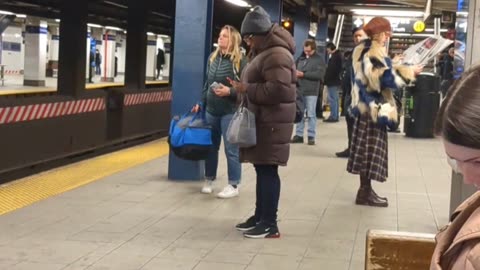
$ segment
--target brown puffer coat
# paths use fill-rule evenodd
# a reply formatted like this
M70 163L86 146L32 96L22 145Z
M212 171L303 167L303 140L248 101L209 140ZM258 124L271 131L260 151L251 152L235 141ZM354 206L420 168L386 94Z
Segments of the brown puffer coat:
M256 123L257 145L253 147L240 149L240 161L265 165L286 165L289 158L289 143L291 138L296 109L296 71L294 59L292 55L295 51L295 42L289 32L275 24L266 36L263 44L256 52L255 56L247 66L242 75L242 82L247 84L248 108L256 115Z

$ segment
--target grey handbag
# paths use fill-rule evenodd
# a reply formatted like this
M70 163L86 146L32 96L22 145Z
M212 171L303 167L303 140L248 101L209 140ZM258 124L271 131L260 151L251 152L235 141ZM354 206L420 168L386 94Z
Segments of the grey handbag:
M237 145L241 148L248 148L256 145L256 131L255 116L245 105L244 100L247 98L243 96L241 103L234 115L228 127L226 134L226 138L228 142L234 145Z

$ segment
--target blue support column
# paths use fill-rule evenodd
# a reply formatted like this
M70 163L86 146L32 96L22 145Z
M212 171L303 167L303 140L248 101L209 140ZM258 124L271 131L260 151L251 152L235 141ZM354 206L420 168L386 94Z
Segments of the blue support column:
M326 41L328 37L328 18L324 18L319 20L318 24L316 38L315 36L317 47L317 51L320 55L325 57L325 60L327 60L326 49Z
M172 86L173 90L172 111L172 115L180 115L190 110L195 104L201 100L201 92L203 87L205 74L206 62L211 50L213 11L213 0L192 1L190 0L177 0L176 4L175 25L173 61L173 77ZM168 178L174 180L200 180L204 178L204 162L194 162L182 160L170 153L169 160Z
M283 6L283 0L260 0L260 4L270 16L271 18L272 23L276 23L280 24L282 20Z
M306 5L299 7L294 17L294 37L296 45L296 49L295 58L297 58L302 54L303 50L303 42L308 38L308 34L310 29L310 19L311 1L305 1Z

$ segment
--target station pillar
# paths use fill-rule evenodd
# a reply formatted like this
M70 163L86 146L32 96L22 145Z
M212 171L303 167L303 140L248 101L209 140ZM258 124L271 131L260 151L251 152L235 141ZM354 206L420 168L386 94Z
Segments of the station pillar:
M85 40L87 33L88 1L63 1L61 8L60 36L59 53L58 88L58 93L62 95L79 96L85 90L86 58L87 46Z
M149 34L147 40L147 48L146 69L146 80L155 80L156 78L156 62L157 58L156 54L157 50L157 35L153 35Z
M294 21L294 37L296 45L296 49L295 58L296 60L302 54L303 50L303 45L304 41L308 38L310 29L310 20L311 0L305 1L305 6L299 6L295 15L293 19Z
M125 86L127 90L136 91L141 91L145 89L147 44L147 29L148 1L128 0L128 11L127 34L126 49L125 72Z
M111 30L106 30L103 36L102 42L103 46L101 54L103 54L102 64L102 76L101 81L106 82L114 82L115 72L115 62L116 40L116 32Z
M49 43L49 55L48 72L49 72L48 76L53 77L57 77L58 67L59 44L60 37L59 34L59 28L56 26L52 26L50 27L50 31L51 37Z
M172 84L173 90L172 111L172 115L181 115L189 111L197 102L201 101L202 90L205 76L206 62L212 47L212 32L213 4L214 0L193 1L189 0L176 0L175 29L173 44L173 80ZM174 180L200 180L204 178L204 162L196 162L183 160L178 158L171 152L169 158L168 178Z
M260 0L260 4L270 16L271 18L272 23L276 23L281 24L283 12L283 0Z
M47 45L48 41L47 33L47 22L34 17L28 17L26 22L25 31L25 50L24 85L27 86L45 86L46 74Z

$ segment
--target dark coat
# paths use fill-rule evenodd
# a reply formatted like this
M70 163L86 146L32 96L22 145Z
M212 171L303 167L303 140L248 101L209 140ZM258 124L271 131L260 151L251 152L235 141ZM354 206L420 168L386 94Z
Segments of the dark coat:
M320 83L323 78L325 74L325 62L319 54L315 53L315 54L308 58L302 55L297 61L297 70L304 72L304 77L298 79L298 85L299 89L303 96L318 96L319 93Z
M353 68L352 61L352 56L350 55L345 61L342 79L342 90L343 110L347 113L351 104L352 79Z
M331 56L326 69L324 81L326 86L341 86L341 76L343 68L343 57L340 51L336 50Z
M242 74L242 82L247 83L248 108L256 115L256 125L257 145L252 148L240 148L240 161L264 165L286 165L289 158L290 143L296 111L296 70L293 55L295 51L295 43L290 33L281 27L275 24L266 36L262 47L258 49Z
M162 67L165 63L165 54L163 50L159 49L157 55L157 69L163 68Z

